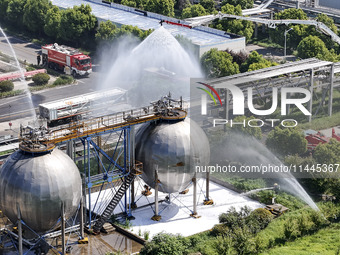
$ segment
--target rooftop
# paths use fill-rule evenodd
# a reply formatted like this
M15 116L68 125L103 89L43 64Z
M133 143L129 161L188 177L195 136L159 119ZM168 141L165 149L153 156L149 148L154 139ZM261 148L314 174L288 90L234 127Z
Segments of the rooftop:
M115 23L137 26L141 29L145 30L152 29L157 29L160 25L159 21L165 19L174 22L178 22L179 20L172 18L149 12L144 12L148 14L144 17L144 13L135 10L137 9L112 3L110 4L106 4L95 0L91 1L79 0L51 0L53 4L61 8L71 8L76 5L87 4L91 6L93 15L102 20L109 20ZM201 26L190 29L186 27L182 27L163 23L163 26L174 36L181 35L187 38L197 45L216 45L233 39L242 38L236 35L227 34L223 31Z

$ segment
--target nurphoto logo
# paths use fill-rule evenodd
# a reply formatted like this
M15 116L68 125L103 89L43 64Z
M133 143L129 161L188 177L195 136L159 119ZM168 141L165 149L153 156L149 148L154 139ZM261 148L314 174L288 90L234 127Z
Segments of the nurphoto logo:
M243 92L240 88L232 84L223 84L218 86L218 88L202 82L196 82L205 86L207 89L196 87L205 92L201 97L201 115L207 115L207 93L217 106L217 103L212 93L208 89L209 89L215 94L219 101L221 106L223 106L221 99L216 89L229 90L232 96L232 107L233 115L245 115L245 102L247 99L247 107L252 114L260 116L267 116L272 114L277 110L279 94L281 95L281 116L287 116L287 106L294 105L306 116L310 116L311 114L303 104L309 102L311 98L311 93L308 89L295 87L282 87L279 92L278 88L274 87L272 89L271 101L272 103L269 109L256 109L253 102L253 88L249 87L248 86L247 91ZM265 121L270 122L273 128L275 122L280 121L281 125L287 127L292 127L298 124L296 120L292 119L283 120L281 121L277 119L267 119L263 120L259 119L252 119L252 123L240 122L233 124L241 124L245 127L247 123L251 127L259 127L263 126ZM220 119L213 119L214 126L223 125L229 123L233 125L232 120ZM297 98L290 97L292 95L302 95ZM293 123L294 124L288 124L286 123Z

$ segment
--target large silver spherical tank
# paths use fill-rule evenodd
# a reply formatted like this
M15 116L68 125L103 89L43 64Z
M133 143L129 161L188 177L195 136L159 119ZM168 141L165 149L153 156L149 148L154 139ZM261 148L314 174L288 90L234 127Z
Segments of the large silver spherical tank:
M160 191L168 193L180 192L186 189L192 180L195 170L195 164L205 165L209 163L210 157L210 148L208 140L203 130L192 120L187 119L175 122L174 121L146 124L137 131L136 138L136 160L143 162L143 170L142 179L150 186L154 188L155 181L155 170L158 169L158 178L160 182L159 189Z
M55 226L61 214L61 204L64 202L66 217L72 216L75 212L80 202L81 194L81 178L77 167L73 161L63 152L56 148L52 151L45 154L37 154L25 153L19 150L11 155L0 170L0 208L13 224L17 222L17 205L19 205L21 213L22 219L27 225L35 231L40 233L48 231Z

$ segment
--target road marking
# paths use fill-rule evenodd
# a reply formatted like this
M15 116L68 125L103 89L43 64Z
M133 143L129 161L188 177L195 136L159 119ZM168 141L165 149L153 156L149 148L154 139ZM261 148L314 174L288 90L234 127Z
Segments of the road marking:
M16 116L21 115L24 113L31 112L32 114L33 110L29 109L31 110L26 110L18 112L15 112L15 114L11 114L3 115L0 117L0 119L3 119L12 117ZM34 108L34 113L35 113L38 108Z
M84 84L86 82L84 82L80 80L76 80L79 82Z
M27 97L27 95L21 95L23 96L18 96L17 98L7 102L0 104L0 106L4 105L9 104L23 98Z

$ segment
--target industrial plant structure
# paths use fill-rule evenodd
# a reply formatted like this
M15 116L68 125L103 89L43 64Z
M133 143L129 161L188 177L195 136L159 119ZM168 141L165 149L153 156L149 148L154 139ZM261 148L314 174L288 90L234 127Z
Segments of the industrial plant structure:
M208 164L210 155L209 144L203 131L189 119L182 99L176 100L169 94L148 106L114 114L75 122L53 128L21 126L19 151L12 154L1 169L0 176L1 208L3 212L17 228L17 235L12 228L4 228L4 233L17 239L19 254L23 254L23 245L30 249L45 249L56 248L46 239L62 234L62 254L66 253L65 236L66 231L78 231L79 242L84 242L84 227L96 235L100 232L105 222L109 220L115 208L121 203L126 217L132 217L132 205L136 205L134 186L134 179L138 174L150 186L155 188L155 214L152 218L157 221L161 218L158 209L158 190L169 193L184 191L192 182L196 191L196 180L193 163ZM64 143L73 148L74 140L80 140L83 145L83 184L77 167L70 157L54 146ZM104 190L110 187L112 194L111 198L98 209L100 201L91 202L91 189ZM103 135L117 133L113 153L108 154L97 140ZM91 164L94 161L100 163L101 173L93 176ZM196 216L197 197L194 193L192 215ZM135 144L135 125L144 124L138 131ZM74 150L68 149L69 154L72 158ZM56 234L56 229L62 229Z

